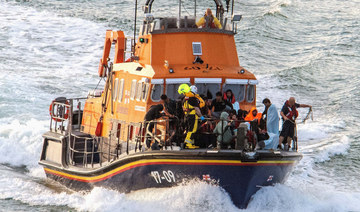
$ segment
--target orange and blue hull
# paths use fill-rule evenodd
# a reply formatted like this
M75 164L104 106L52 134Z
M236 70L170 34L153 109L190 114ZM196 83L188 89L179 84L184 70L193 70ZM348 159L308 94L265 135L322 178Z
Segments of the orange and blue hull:
M214 183L220 186L228 192L234 204L240 208L245 208L253 195L259 188L277 183L283 183L294 166L303 157L297 153L280 153L276 154L271 152L257 153L253 156L248 156L242 153L235 153L231 151L224 153L219 153L193 152L179 151L175 153L160 151L156 152L154 151L149 153L137 154L131 157L116 161L107 166L89 171L77 171L70 169L62 168L47 164L44 160L40 162L43 166L48 177L57 181L74 190L89 190L96 186L117 190L121 192L129 192L149 188L172 187L187 180L198 179Z

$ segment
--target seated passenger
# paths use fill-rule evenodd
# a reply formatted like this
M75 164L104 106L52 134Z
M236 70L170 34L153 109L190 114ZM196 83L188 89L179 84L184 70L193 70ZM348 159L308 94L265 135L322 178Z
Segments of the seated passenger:
M224 101L229 105L231 105L232 109L238 110L240 109L240 105L239 104L235 99L235 97L231 89L229 89L224 93L223 97Z
M235 97L231 89L229 89L224 93L223 97L225 102L227 102L231 104L234 104L235 102Z
M264 149L266 146L266 140L267 142L270 138L270 137L265 128L265 124L260 124L258 129L256 131L258 148L260 149Z
M208 8L204 16L200 18L200 20L196 23L197 27L201 27L204 28L208 27L213 28L217 28L221 29L222 27L220 22L217 18L212 15L212 13L211 9Z
M213 131L214 134L218 135L217 138L217 149L221 149L222 144L223 145L227 145L229 147L231 142L233 138L233 134L231 131L230 123L228 122L229 120L229 114L226 112L222 112L220 116L220 120Z
M205 105L202 109L201 107L201 112L204 116L211 117L211 113L210 109L211 105L211 100L210 103L205 95L200 95L200 97L204 100L205 104Z
M228 110L231 110L230 105L229 107L225 101L224 101L222 97L222 93L221 92L217 92L216 94L216 98L212 101L211 108L211 112L212 116L216 118L220 118L220 113L227 109L227 105L228 106Z
M216 136L212 133L215 127L215 123L211 121L208 121L201 123L199 128L197 137L195 140L195 144L201 148L211 148L216 147Z
M234 132L236 132L238 127L239 127L240 123L240 121L238 119L237 115L236 110L231 110L229 114L230 117L232 130L234 130Z
M259 125L262 117L262 113L258 113L257 109L254 106L247 115L244 120L246 121L250 121L257 120L258 122Z
M238 111L238 115L236 116L238 116L238 120L244 120L248 113L246 110L239 109Z

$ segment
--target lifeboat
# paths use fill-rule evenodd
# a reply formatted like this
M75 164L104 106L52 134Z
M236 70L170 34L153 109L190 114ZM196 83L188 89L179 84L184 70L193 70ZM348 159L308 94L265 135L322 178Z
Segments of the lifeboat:
M106 81L104 89L91 91L88 96L83 98L62 98L51 102L50 130L43 134L43 147L39 163L43 166L46 176L76 191L90 190L97 186L125 192L151 188L172 187L192 178L218 185L228 192L234 204L240 208L246 208L252 196L262 187L284 182L293 168L303 156L296 151L270 150L258 149L251 145L243 132L244 126L240 124L238 131L231 144L225 148L214 148L204 142L200 132L195 142L201 147L194 149L184 149L184 133L181 126L181 118L170 118L166 116L153 121L154 131L149 133L144 117L151 107L162 103L161 96L165 94L175 101L179 99L178 87L182 84L197 85L198 93L214 99L217 92L233 91L234 99L242 110L247 111L256 106L256 88L258 81L253 73L240 66L234 38L237 33L236 26L242 17L230 11L234 2L226 1L224 6L220 0L215 0L214 16L221 23L221 27L212 28L207 19L202 26L198 27L197 22L202 16L196 16L196 9L193 16L181 16L181 0L177 17L157 17L152 14L152 0L147 0L144 6L144 19L137 37L126 37L123 31L106 30L103 55L100 60L98 73L100 78ZM146 139L159 144L157 149L146 148ZM108 57L113 47L114 59ZM220 121L209 118L207 121L216 123ZM205 135L214 136L209 130ZM135 26L137 17L135 13Z

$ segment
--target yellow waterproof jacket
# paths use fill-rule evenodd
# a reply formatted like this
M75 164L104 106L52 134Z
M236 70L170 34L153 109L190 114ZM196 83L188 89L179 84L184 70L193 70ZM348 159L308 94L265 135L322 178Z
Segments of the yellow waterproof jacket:
M196 115L196 111L194 106L193 108L193 106L189 104L188 100L186 100L183 105L185 115Z
M205 101L197 94L192 93L194 92L189 92L185 94L185 96L190 98L191 97L196 97L199 101L199 107L202 108L205 106Z
M213 23L208 24L210 25L210 28L217 28L221 29L222 27L221 23L220 22L217 18L213 16ZM204 15L203 17L201 17L199 21L195 24L199 27L201 26L204 27L205 27L206 23L206 20Z

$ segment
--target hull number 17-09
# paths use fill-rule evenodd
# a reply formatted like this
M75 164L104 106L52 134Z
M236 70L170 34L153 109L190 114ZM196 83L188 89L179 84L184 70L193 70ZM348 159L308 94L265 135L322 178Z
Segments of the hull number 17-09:
M173 172L170 170L166 171L161 171L163 172L156 171L152 171L151 174L152 176L158 184L164 182L168 181L166 182L172 183L176 182L175 176Z

